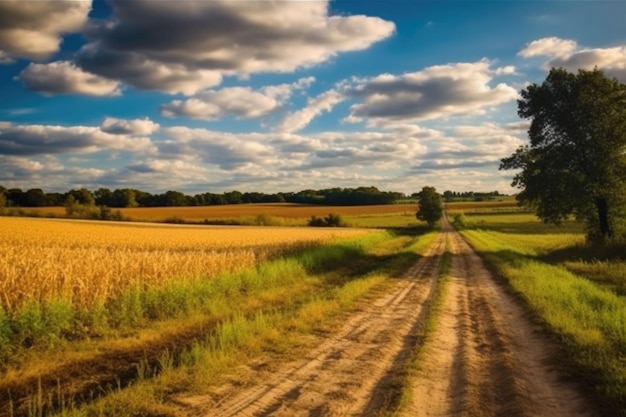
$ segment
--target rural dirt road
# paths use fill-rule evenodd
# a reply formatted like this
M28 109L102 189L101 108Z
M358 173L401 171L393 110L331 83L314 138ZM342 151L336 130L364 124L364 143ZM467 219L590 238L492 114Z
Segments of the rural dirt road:
M557 372L549 364L553 352L547 339L528 318L523 310L496 282L475 253L444 218L442 231L426 254L402 277L398 278L392 290L348 318L340 331L329 338L321 339L317 347L297 361L269 366L247 367L248 380L222 387L211 395L179 399L190 414L210 417L247 416L374 416L384 411L397 397L397 376L419 339L414 336L426 317L434 292L447 239L453 257L442 310L438 317L436 329L424 349L418 374L410 380L412 399L402 416L592 416L592 411L575 388L561 381Z

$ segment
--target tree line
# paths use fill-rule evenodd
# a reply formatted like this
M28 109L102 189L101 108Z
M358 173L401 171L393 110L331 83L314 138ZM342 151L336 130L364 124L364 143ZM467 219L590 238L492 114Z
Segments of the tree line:
M231 191L217 194L208 192L191 195L172 190L159 194L154 194L136 189L127 188L112 190L108 188L99 188L94 191L84 188L70 190L64 193L54 192L45 192L41 189L34 188L24 191L18 188L8 189L0 185L0 206L31 207L58 206L65 206L69 203L90 206L103 206L119 208L141 207L194 206L219 205L253 203L290 203L332 205L369 205L394 204L408 197L403 193L397 192L382 191L375 187L341 188L334 188L318 190L309 189L296 192L282 192L271 194L256 192L247 192Z

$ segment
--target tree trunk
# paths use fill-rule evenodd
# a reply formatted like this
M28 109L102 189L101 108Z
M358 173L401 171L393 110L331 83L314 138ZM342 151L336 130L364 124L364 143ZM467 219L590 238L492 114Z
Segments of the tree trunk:
M609 238L613 237L613 231L610 225L608 214L608 204L606 198L599 197L595 200L598 213L599 224L601 235L604 238L608 237Z

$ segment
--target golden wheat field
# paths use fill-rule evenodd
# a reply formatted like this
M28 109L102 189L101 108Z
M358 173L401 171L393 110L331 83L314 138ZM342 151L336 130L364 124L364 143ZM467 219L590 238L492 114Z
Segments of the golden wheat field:
M288 253L295 250L366 233L364 230L343 229L225 227L184 226L21 218L0 218L0 304L10 311L31 300L43 301L59 298L66 299L79 306L90 307L100 300L104 300L133 285L146 287L159 286L181 277L212 277L219 273L248 267L266 259Z

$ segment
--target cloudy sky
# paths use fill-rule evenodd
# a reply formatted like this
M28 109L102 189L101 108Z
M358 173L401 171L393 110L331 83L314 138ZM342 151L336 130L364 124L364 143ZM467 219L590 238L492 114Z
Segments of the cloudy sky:
M513 173L498 171L499 160L511 154L525 140L528 123L516 116L516 100L521 89L530 82L541 82L552 65L570 69L598 67L626 83L626 1L451 1L361 0L357 1L181 0L0 0L0 185L9 188L42 188L46 191L64 191L79 187L136 188L155 193L176 190L188 193L238 190L271 192L338 187L376 186L384 190L411 193L428 184L440 190L515 192L509 185Z

